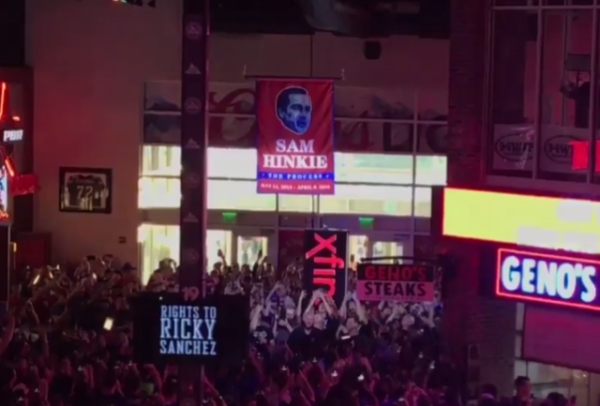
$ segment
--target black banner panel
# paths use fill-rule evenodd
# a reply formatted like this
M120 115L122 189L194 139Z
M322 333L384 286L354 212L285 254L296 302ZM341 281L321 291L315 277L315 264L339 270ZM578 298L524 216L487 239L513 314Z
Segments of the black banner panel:
M133 324L133 337L134 359L139 363L170 362L179 362L184 364L201 365L216 363L233 362L238 363L247 356L249 331L249 317L248 298L244 296L226 295L206 299L186 300L178 293L164 294L143 294L131 300L134 315Z

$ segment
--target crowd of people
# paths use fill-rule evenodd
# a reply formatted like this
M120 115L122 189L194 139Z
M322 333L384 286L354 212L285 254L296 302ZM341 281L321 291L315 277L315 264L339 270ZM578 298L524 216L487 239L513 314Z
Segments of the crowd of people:
M462 394L461 374L440 349L439 325L443 310L441 303L363 303L353 291L353 272L349 271L349 287L343 301L337 304L322 290L304 292L302 284L302 264L298 261L279 271L264 258L252 266L217 263L205 277L206 294L246 294L251 303L248 357L233 365L220 365L206 369L202 380L206 405L303 406L400 406L459 405L467 403ZM171 260L163 260L144 286L139 279L137 270L129 264L119 265L111 256L85 258L77 267L49 267L39 270L24 270L15 275L10 302L0 338L0 405L49 406L179 406L177 365L136 364L132 358L132 331L129 298L142 290L159 292L179 290L176 264ZM482 388L481 406L494 406L498 400L493 385ZM524 378L518 381L517 398L513 398L512 406L524 406L528 381ZM566 406L557 397L549 406Z

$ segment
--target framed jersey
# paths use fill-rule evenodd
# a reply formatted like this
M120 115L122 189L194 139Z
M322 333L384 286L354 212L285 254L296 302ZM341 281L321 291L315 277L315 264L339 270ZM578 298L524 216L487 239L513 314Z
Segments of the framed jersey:
M90 213L97 213L110 214L112 211L112 169L92 168L62 167L59 170L59 210L63 212Z

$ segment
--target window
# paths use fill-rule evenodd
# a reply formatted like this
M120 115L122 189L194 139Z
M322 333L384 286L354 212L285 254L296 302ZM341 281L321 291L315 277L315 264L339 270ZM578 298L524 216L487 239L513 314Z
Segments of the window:
M208 176L214 178L248 179L255 180L257 173L257 151L253 149L227 148L209 148L208 153Z
M178 262L179 256L179 247L180 233L179 226L163 225L143 224L138 227L138 241L141 245L142 283L146 284L153 272L158 266L160 261L167 258L171 258Z
M256 181L213 180L208 180L208 209L235 210L262 211L276 211L276 194L258 194Z
M282 212L302 212L300 213L309 212L313 212L313 208L314 206L313 202L314 200L313 196L301 195L283 195L278 195L278 210Z
M432 189L427 187L416 187L414 195L414 216L417 217L430 218L432 210Z
M225 148L211 148L208 149L208 164L207 169L209 178L220 178L256 179L257 165L257 152L253 149ZM181 172L181 148L177 146L157 146L147 145L143 147L142 160L142 176L179 176Z
M392 186L358 185L350 185L338 184L336 187L336 193L332 196L320 196L320 213L329 214L365 214L380 215L403 216L410 216L412 211L412 187Z
M143 146L142 155L142 176L179 176L181 172L181 151L180 147L172 146Z
M353 153L335 153L335 170L336 182L355 183L401 184L411 184L413 180L412 172L413 160L413 155L395 155L375 154Z
M153 208L179 208L181 203L181 197L180 180L178 177L174 178L160 177L141 177L138 182L138 208L146 209Z
M427 155L416 156L416 169L415 184L420 185L441 186L446 185L447 179L447 156Z
M180 237L180 227L175 225L159 225L146 223L138 226L138 243L141 245L142 281L145 285L158 265L160 261L166 258L170 258L179 261ZM231 264L232 239L232 232L224 230L207 230L206 238L207 242L207 263L211 266L220 261L217 254L220 249L223 253L227 262Z

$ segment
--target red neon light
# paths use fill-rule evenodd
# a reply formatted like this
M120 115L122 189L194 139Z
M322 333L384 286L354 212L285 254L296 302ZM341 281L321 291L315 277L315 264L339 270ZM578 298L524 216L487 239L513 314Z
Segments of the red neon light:
M589 141L571 141L569 144L572 148L573 153L572 168L574 170L584 170L588 169L589 163ZM600 140L596 140L596 155L595 172L600 172Z
M2 120L4 113L6 99L7 85L5 82L1 82L0 87L0 121Z
M501 291L501 262L504 253L509 253L531 257L544 258L556 261L574 262L582 264L587 264L595 266L597 270L600 270L600 261L550 254L544 254L532 252L511 249L499 248L497 253L496 284L495 293L497 297L512 299L529 302L559 306L584 310L590 310L600 312L600 306L578 303L567 302L563 301L539 297L535 297L522 294L508 293Z

